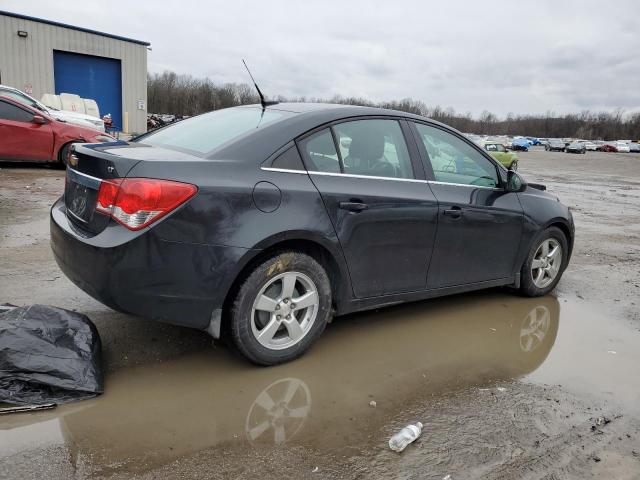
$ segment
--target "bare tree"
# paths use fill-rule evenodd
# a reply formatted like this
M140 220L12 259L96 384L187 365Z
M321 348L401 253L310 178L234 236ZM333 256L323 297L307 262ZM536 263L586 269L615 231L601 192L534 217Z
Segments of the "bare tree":
M492 135L502 134L511 135L524 135L551 138L583 138L608 140L619 139L640 139L640 113L626 114L621 108L611 112L597 112L585 111L560 115L550 111L542 115L522 115L510 113L502 120L490 111L484 111L475 119L470 113L458 114L453 108L429 107L424 102L409 98L375 103L363 97L345 97L337 95L329 99L308 97L288 98L280 95L275 98L280 102L299 102L334 103L387 108L429 117L465 132ZM259 98L252 85L229 83L220 86L207 78L200 79L187 75L179 75L174 72L166 71L161 74L148 74L148 111L156 114L194 115L218 109L241 105L259 103Z

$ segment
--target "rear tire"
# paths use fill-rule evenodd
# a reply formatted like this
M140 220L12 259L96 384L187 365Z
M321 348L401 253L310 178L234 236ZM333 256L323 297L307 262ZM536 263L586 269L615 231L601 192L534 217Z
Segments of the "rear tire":
M520 291L524 296L533 297L546 295L553 290L559 281L566 267L569 250L566 236L558 227L551 227L538 234L532 244L533 245L521 269L521 282Z
M243 356L257 365L274 365L290 361L300 356L307 351L323 332L330 318L332 302L332 294L329 278L324 268L313 258L301 252L287 251L276 255L263 262L254 269L240 287L230 312L230 329L233 342Z

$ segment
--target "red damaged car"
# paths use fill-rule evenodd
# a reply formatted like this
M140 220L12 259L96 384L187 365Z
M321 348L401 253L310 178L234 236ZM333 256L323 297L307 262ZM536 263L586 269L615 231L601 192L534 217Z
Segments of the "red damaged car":
M618 152L617 144L613 143L606 143L601 145L598 148L599 151L606 152Z
M97 130L60 121L40 111L15 101L7 97L0 96L0 161L29 161L59 163L65 164L68 150L72 143L99 143L117 141L113 137Z

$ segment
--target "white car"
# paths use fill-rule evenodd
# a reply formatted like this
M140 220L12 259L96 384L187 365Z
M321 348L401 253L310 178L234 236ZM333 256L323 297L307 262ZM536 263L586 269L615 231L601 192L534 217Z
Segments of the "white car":
M616 147L619 153L620 152L628 153L630 152L630 148L628 144L626 142L622 142L620 141L616 143Z
M589 141L582 141L584 142L579 142L584 144L586 150L589 151L596 151L598 146L594 143Z
M0 85L0 96L5 96L31 107L35 108L61 121L95 129L105 133L104 123L101 119L88 115L74 112L59 110L54 108L48 107L20 90L8 86Z

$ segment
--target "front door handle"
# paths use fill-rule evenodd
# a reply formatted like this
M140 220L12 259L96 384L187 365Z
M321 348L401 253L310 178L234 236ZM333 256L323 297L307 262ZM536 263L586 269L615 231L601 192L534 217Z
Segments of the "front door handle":
M444 210L444 215L450 216L455 219L460 218L463 214L462 208L458 206L453 206L449 208Z
M365 203L354 201L342 201L344 202L339 202L339 208L342 209L354 212L360 212L367 209L369 206Z

